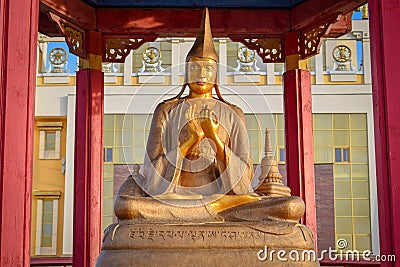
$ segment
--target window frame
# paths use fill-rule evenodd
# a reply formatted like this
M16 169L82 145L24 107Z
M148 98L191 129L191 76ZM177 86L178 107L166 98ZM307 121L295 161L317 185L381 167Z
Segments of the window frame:
M63 124L62 122L37 122L37 125L39 129L39 135L40 133L39 142L39 159L60 159L60 149L61 135L61 131ZM50 133L54 133L55 131L55 149L53 150L47 150L46 147L46 134Z
M36 213L37 216L36 221L36 236L35 251L35 255L52 255L50 256L56 255L57 247L57 239L58 217L58 206L59 200L61 193L60 191L35 191L34 194L37 202ZM52 247L42 247L42 241L43 221L44 201L48 200L52 201L53 208L52 209L53 218L52 223Z

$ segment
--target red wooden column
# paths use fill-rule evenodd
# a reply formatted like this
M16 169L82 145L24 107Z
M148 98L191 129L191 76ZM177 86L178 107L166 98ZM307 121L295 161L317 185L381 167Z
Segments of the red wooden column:
M400 17L400 2L388 0L369 1L370 20L372 67L372 84L374 107L376 162L378 201L379 227L380 229L380 255L396 254L397 263L381 263L381 266L400 266L400 214L398 210L400 203L400 89L399 61L400 59L400 37L399 33Z
M87 44L88 59L81 62L85 68L77 72L76 101L75 140L75 163L74 196L74 214L73 265L81 267L91 267L95 265L98 256L100 252L102 231L102 199L103 167L103 124L104 102L104 77L101 71L101 34L97 32L87 32Z
M301 69L304 63L301 59L298 49L298 40L300 40L300 33L296 32L290 32L285 35L286 65L286 71L283 76L284 88L285 133L286 149L286 158L287 182L292 191L292 195L301 197L304 201L306 206L306 210L303 222L311 229L314 234L315 248L317 244L316 206L315 199L314 168L313 138L312 123L312 104L311 81L311 76L308 70Z
M10 1L0 0L0 34L1 38L0 53L0 187L0 266L4 267L13 266L30 266L30 250L32 179L33 141L34 112L35 94L37 41L38 21L38 0L16 0Z

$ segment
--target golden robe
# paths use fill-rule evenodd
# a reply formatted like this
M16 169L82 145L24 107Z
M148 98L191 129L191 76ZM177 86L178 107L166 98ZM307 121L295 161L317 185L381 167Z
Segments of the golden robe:
M185 195L198 194L202 195L223 194L248 194L253 192L251 185L253 174L248 138L243 112L240 108L215 99L195 100L202 104L206 103L216 114L220 125L218 135L224 143L225 160L221 161L217 158L212 140L205 139L184 158L180 151L179 144L185 141L190 135L185 114L191 104L187 98L179 98L160 103L156 108L154 114L147 144L143 172L145 179L141 181L137 181L146 193L153 196L171 192Z

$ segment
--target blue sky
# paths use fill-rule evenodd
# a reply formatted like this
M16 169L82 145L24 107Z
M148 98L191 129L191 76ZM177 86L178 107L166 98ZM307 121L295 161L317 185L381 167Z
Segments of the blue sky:
M68 63L67 68L69 71L69 72L73 74L76 71L77 67L78 57L69 52L69 49L66 43L64 42L49 42L48 44L48 48L47 55L49 55L50 51L54 48L62 48L67 51L68 55L68 59L67 61ZM50 65L50 62L48 57L47 56L46 63L47 69Z
M363 49L362 47L362 43L363 42L359 41L357 43L357 65L355 67L359 70L362 58ZM362 18L362 13L361 11L357 11L353 13L352 19L355 20L361 20ZM355 65L354 63L353 65Z

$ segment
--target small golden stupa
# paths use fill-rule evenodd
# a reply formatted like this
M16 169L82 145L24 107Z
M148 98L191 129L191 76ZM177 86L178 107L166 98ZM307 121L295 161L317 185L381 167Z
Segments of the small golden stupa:
M256 193L267 196L291 196L291 192L290 188L284 185L282 180L282 176L279 171L278 165L274 156L272 148L269 129L266 129L265 134L265 153L263 158L261 162L261 169L262 167L261 175L267 173L266 177L261 177L263 181L261 183L257 189Z

